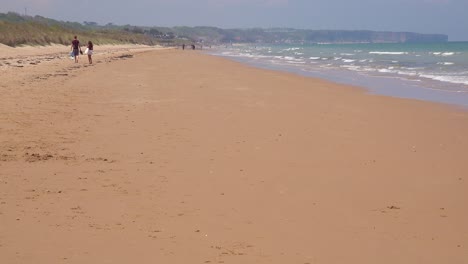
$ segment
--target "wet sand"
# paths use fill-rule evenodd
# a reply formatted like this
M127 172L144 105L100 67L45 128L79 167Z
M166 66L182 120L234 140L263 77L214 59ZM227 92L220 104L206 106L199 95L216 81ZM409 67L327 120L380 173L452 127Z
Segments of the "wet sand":
M0 263L351 263L465 263L468 259L468 136L468 112L445 105L366 94L365 90L291 74L259 69L192 51L126 49L95 56L95 64L88 66L83 58L78 65L60 55L48 62L18 63L32 57L1 56L0 107Z

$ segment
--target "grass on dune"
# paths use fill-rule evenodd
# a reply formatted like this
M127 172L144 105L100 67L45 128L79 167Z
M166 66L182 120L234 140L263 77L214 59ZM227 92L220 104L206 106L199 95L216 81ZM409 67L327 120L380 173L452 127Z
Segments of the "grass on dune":
M61 22L55 21L52 23L43 22L33 18L31 19L23 18L7 19L4 17L0 16L0 43L13 47L24 45L37 45L60 44L69 45L75 34L84 42L90 40L96 44L120 44L127 43L153 45L158 43L152 37L144 34L126 31L119 28L113 29L87 27L77 23Z

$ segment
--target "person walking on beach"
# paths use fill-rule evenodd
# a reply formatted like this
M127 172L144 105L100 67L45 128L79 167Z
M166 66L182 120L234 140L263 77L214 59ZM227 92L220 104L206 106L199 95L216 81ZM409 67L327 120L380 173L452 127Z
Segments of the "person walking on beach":
M87 49L87 53L89 64L92 64L93 47L93 43L90 41L88 41Z
M73 56L75 60L75 63L78 63L78 58L80 50L79 44L80 44L79 40L78 40L76 35L75 34L74 39L72 42L71 49L73 53Z

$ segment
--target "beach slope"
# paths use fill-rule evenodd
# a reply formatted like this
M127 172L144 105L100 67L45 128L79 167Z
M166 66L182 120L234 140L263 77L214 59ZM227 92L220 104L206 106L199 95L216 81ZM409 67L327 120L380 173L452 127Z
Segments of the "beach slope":
M96 58L94 66L86 66L85 58L77 65L67 59L19 67L1 68L0 96L0 263L6 263L360 263L466 263L468 259L468 112L444 105L371 95L360 89L296 75L253 68L223 59L191 51L160 50L135 53L130 51Z

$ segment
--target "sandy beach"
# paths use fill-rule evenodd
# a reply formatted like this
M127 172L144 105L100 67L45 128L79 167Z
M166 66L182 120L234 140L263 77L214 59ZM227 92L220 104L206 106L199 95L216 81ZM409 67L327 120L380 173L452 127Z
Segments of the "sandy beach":
M468 111L446 105L373 95L362 89L291 74L254 68L199 52L130 46L96 49L95 63L90 66L83 55L77 65L67 57L68 47L53 47L29 51L0 47L0 263L227 263L370 264L441 263L460 264L468 262Z

